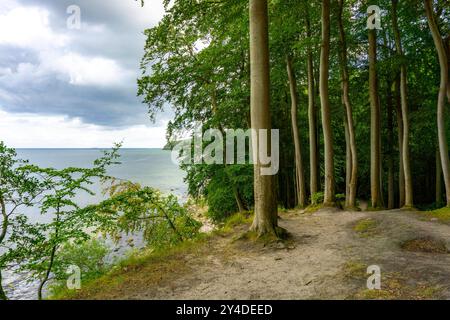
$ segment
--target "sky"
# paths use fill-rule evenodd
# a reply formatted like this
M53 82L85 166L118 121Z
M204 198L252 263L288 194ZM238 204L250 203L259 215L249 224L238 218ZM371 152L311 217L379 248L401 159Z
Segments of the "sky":
M164 14L162 0L147 0L143 9L138 0L0 0L0 141L4 141L9 147L20 148L86 148L109 147L115 142L123 141L124 147L133 148L162 147L165 143L165 128L171 116L170 111L163 112L153 124L147 116L147 108L136 95L137 89L136 80L140 74L139 66L145 42L144 30L157 24ZM73 4L80 9L79 21L74 9Z

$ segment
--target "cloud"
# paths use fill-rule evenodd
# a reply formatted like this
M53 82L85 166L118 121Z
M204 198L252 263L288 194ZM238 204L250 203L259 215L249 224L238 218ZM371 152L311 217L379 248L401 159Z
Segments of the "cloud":
M47 63L48 68L67 76L70 78L69 83L73 85L114 86L119 85L125 81L133 79L133 73L128 70L123 69L116 61L100 57L84 57L75 53L71 53L55 58L51 64Z
M81 9L81 30L72 30L67 28L67 6L74 4L73 0L1 0L0 7L0 110L10 115L17 114L44 120L49 116L62 117L68 121L75 119L81 123L124 130L128 127L153 125L148 121L146 106L136 96L137 89L136 80L140 74L139 65L145 42L143 30L156 24L164 12L162 0L150 0L142 9L138 2L130 0L79 0L75 2ZM170 113L162 114L161 119L168 120Z
M90 124L83 123L80 119L61 116L46 116L42 115L38 116L31 114L11 114L0 110L0 140L4 141L8 146L13 146L17 148L102 148L111 147L114 143L124 141L124 148L161 148L165 143L165 123L157 127L151 127L144 125L137 125L119 129L113 129L106 127Z
M26 48L31 47L38 50L44 48L57 47L61 47L68 43L68 37L62 34L57 34L52 31L49 25L49 13L47 10L37 7L17 7L0 14L0 44L12 45Z

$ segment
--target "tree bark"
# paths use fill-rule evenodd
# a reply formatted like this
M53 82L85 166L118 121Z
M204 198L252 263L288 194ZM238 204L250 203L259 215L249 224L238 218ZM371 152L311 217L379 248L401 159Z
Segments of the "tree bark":
M446 202L448 207L450 207L450 162L448 153L448 149L446 133L445 112L445 107L449 78L448 62L443 41L437 25L431 0L424 0L425 4L425 9L428 21L429 27L431 31L435 45L438 54L441 72L440 81L440 87L437 106L437 116L438 136L442 170L443 171L444 181L446 192Z
M392 14L392 19L394 35L397 53L402 60L400 71L400 84L401 106L403 126L403 131L402 158L405 182L405 200L404 207L409 208L413 208L413 188L411 171L409 139L410 134L409 125L409 116L407 94L407 72L402 45L400 33L398 25L398 0L392 0L393 13Z
M0 301L3 301L8 300L7 297L6 293L4 291L2 284L2 271L0 268Z
M437 149L435 159L436 157L436 185L435 190L436 192L435 197L435 201L438 206L442 203L442 169L440 156L439 149L438 151Z
M250 0L249 12L250 14L250 51L251 73L251 118L252 128L258 132L262 129L271 130L270 101L269 51L268 34L268 9L267 0ZM251 229L259 235L270 234L277 235L277 228L278 218L274 176L261 174L262 165L258 155L254 161L254 182L255 204L255 217ZM259 154L259 140L257 134L253 136L253 147L255 154ZM271 153L270 136L268 140L269 144L267 150Z
M374 29L369 30L369 87L371 111L371 202L373 208L378 208L382 206L381 195L381 187L380 180L381 182L380 157L380 107L378 91L378 83L376 66L377 60L376 30Z
M447 66L450 66L450 35L448 35L444 41L444 45L446 50L447 62ZM448 80L447 83L447 98L449 104L450 102L450 80Z
M347 153L347 171L350 170L347 179L348 180L347 185L346 206L349 208L356 208L357 181L358 169L358 163L355 132L353 121L353 113L349 95L350 88L349 79L346 36L342 17L344 6L344 0L338 0L339 7L338 22L339 28L340 50L340 57L342 85L342 100L345 107L345 125L347 133L346 135Z
M331 117L329 97L329 70L330 48L330 0L324 0L322 3L322 48L320 58L320 92L322 115L322 124L324 137L325 171L325 181L324 206L335 206L335 189L334 166L334 157L333 140L331 122Z
M395 205L394 176L394 150L393 145L394 141L393 134L393 108L392 85L388 81L387 92L387 113L388 135L388 139L387 141L389 150L388 151L388 209L394 209Z
M233 192L235 197L236 203L238 207L239 212L241 212L241 213L246 211L245 205L243 204L242 199L236 186L233 185Z
M402 208L405 203L405 182L403 164L403 124L401 108L400 85L400 78L398 77L395 82L396 102L396 114L398 129L398 135L399 157L399 207Z
M0 196L0 204L1 208L2 222L0 236L0 243L1 245L6 236L8 225L8 216L6 210L6 206L2 196ZM0 300L7 300L7 297L2 284L2 266L0 266Z
M308 44L307 53L307 63L308 85L308 110L309 132L310 156L310 191L311 195L317 193L319 188L318 157L317 122L317 114L315 97L316 91L315 85L313 56L311 44ZM307 38L311 41L312 36L311 32L310 19L308 9L308 4L306 4L307 11L306 12L306 26Z
M301 145L298 127L297 112L298 103L297 92L297 84L295 75L293 70L291 57L287 55L286 60L288 77L289 81L291 100L291 117L293 137L294 143L295 157L296 179L296 185L298 204L299 207L304 208L306 205L306 195L305 182L303 162Z

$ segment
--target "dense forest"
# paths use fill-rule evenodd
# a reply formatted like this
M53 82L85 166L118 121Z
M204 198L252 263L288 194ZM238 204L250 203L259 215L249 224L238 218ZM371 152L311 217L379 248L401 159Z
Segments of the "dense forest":
M168 140L174 140L200 123L204 130L211 128L280 128L280 171L276 177L262 177L251 166L203 165L184 165L191 195L206 198L212 218L219 220L238 210L242 211L255 207L256 217L254 227L263 232L274 230L277 205L285 208L304 207L311 205L338 206L357 210L359 201L367 200L373 210L384 208L425 208L450 206L449 137L448 109L450 94L448 67L450 56L450 4L445 0L407 1L307 1L292 0L278 1L202 1L180 0L173 3L166 1L166 14L157 27L146 30L147 41L142 62L143 75L139 81L139 94L149 106L150 117L170 105L176 115L168 128ZM266 230L258 221L262 219L273 225Z

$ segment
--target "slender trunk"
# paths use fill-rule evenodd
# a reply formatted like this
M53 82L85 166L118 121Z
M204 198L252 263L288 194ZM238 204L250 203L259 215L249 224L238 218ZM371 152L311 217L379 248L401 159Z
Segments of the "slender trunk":
M346 163L346 170L345 174L346 178L346 186L345 191L346 189L345 198L345 208L349 208L350 191L350 187L351 175L352 165L351 150L349 140L350 142L348 123L345 114L344 115L344 132L346 144L346 157L345 155Z
M445 106L447 95L447 88L449 80L448 69L448 62L444 46L435 18L431 0L424 0L426 13L428 22L439 58L441 73L440 87L437 106L437 119L439 147L441 160L441 164L443 173L446 192L446 202L448 207L450 207L450 162L448 152L445 117Z
M0 301L3 301L8 300L7 297L7 296L3 288L2 283L2 271L0 268Z
M43 289L45 285L49 279L53 266L56 253L57 247L55 244L52 248L50 256L49 264L46 271L44 278L41 281L38 288L38 300L42 300L43 298ZM56 212L56 220L55 235L55 239L58 239L59 235L59 231L60 211L60 206L58 205Z
M308 110L309 132L310 156L310 191L311 195L317 193L319 189L318 156L317 123L317 114L315 98L316 91L315 87L314 68L312 45L308 43L307 54L307 63L308 85ZM306 26L307 36L310 41L312 37L309 14L307 10L306 15ZM309 4L305 5L307 9Z
M437 149L435 158L436 160L436 188L435 201L437 205L440 205L442 202L442 169L440 155L439 151Z
M407 96L407 71L405 61L403 60L404 56L398 22L398 17L397 13L398 9L398 0L392 0L392 5L393 9L392 18L393 28L397 54L402 60L402 63L400 69L400 84L401 106L403 125L403 159L402 157L405 182L405 200L404 207L410 208L413 207L413 188L411 171L410 158L409 138L410 134L409 125L409 116Z
M448 35L444 42L445 47L446 51L447 61L447 66L450 66L450 35ZM449 104L450 102L450 80L448 80L447 83L447 98Z
M377 60L376 30L369 30L369 84L371 112L371 199L373 208L378 208L382 206L381 196L380 175L381 172L380 167L380 106L378 92L378 83L376 66Z
M329 80L330 36L330 0L324 0L322 3L322 46L320 60L320 92L322 115L322 123L324 138L325 170L325 181L324 206L334 206L335 202L335 189L334 166L334 157L333 140L331 122L331 117L329 97Z
M8 220L8 216L6 210L6 205L4 200L2 196L0 196L0 202L2 221L0 236L0 245L1 245L6 236L7 231L9 222Z
M252 128L258 132L262 129L266 129L270 132L271 127L270 104L269 50L268 35L268 9L267 0L250 0L250 51L251 73L251 116ZM262 164L259 156L254 159L254 182L255 204L255 218L251 229L260 235L267 234L272 234L277 235L277 225L278 223L277 204L274 175L261 175ZM253 144L254 154L258 155L260 150L258 134L253 136ZM271 152L270 137L268 138L269 145L267 149L269 153Z
M398 134L399 156L399 207L402 208L405 203L405 181L403 165L403 124L401 108L400 85L400 78L395 80L396 104L396 114L398 129Z
M1 208L2 222L0 236L0 245L1 245L6 236L8 225L8 216L6 210L6 206L2 196L0 196L0 204ZM0 265L0 300L7 300L7 296L3 288L2 281L2 267L4 267Z
M393 106L392 87L390 83L388 83L387 90L387 113L388 135L388 139L387 141L389 150L388 151L388 209L394 209L395 205L394 177L394 151L393 144L394 140L393 135Z
M298 127L297 112L298 103L297 92L297 84L295 76L292 65L292 61L291 57L287 56L286 58L287 70L289 81L291 100L291 117L293 137L294 142L295 156L296 180L298 204L301 208L305 207L306 203L306 194L304 172L302 153Z
M233 191L236 202L236 203L238 207L239 212L245 212L246 210L245 205L243 203L242 199L236 186L233 186Z
M353 121L353 113L349 95L350 88L348 67L347 48L346 36L342 17L345 0L338 0L339 6L338 22L339 28L340 50L341 78L342 76L342 100L345 107L345 122L347 133L346 137L347 149L347 170L351 169L348 180L347 186L348 192L346 199L347 208L356 208L357 179L358 171L358 163L355 132Z
M42 300L43 298L43 289L45 285L49 279L51 273L52 267L53 269L54 259L56 254L57 246L53 246L50 257L49 265L45 274L44 279L42 279L39 285L38 290L38 300Z

